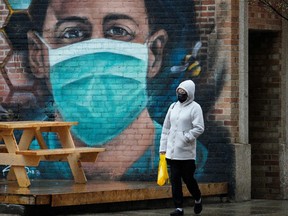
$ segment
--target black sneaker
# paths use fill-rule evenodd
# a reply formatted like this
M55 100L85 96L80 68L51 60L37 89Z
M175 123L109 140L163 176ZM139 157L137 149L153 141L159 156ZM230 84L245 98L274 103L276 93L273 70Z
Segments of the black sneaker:
M195 203L194 208L194 213L196 214L200 214L202 210L202 199L200 203Z
M184 211L182 209L182 211L178 209L177 209L169 214L171 215L169 216L180 216L184 215Z

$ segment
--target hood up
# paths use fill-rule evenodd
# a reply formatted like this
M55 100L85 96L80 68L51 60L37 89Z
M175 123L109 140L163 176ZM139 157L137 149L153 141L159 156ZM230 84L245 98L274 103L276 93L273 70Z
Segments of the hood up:
M181 82L177 88L176 90L176 94L177 94L177 90L180 88L184 89L187 93L188 97L186 101L183 103L187 104L185 103L190 103L194 101L195 87L195 85L193 81L191 80L187 80L182 82Z

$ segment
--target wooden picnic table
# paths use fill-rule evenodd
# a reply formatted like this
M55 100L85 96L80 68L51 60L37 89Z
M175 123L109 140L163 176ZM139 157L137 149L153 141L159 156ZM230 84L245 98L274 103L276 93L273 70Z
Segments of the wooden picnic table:
M68 161L71 170L76 183L86 183L87 181L84 171L81 165L81 162L95 162L99 153L105 151L105 148L80 147L75 146L70 130L73 125L77 125L77 122L46 121L16 121L12 122L0 122L0 141L4 141L1 145L0 161L0 165L7 165L11 166L6 180L17 180L19 187L29 187L31 183L25 168L27 166L33 166L37 167L41 161ZM47 146L42 135L43 132L48 132L57 133L61 147L62 148L51 149ZM40 149L35 150L29 148L35 137L38 142ZM15 132L19 130L23 132L18 144L15 137Z

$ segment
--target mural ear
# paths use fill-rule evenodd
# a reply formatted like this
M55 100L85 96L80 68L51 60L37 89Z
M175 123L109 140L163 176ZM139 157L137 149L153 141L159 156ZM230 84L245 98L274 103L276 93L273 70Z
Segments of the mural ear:
M39 78L43 78L48 75L47 74L48 65L49 64L45 63L45 56L48 56L48 50L44 49L43 50L43 45L41 41L35 34L33 31L29 31L27 34L28 42L28 47L29 53L28 55L30 67L32 72L35 77Z
M153 34L150 38L149 36L148 44L149 52L149 64L148 77L151 78L155 76L160 70L162 64L163 58L163 53L165 45L168 39L168 35L166 31L163 29L161 29Z

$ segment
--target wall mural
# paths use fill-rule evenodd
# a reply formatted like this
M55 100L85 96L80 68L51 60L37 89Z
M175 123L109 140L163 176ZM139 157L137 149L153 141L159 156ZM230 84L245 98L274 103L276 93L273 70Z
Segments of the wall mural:
M49 1L37 0L27 1L0 0L0 6L4 8L0 18L0 46L2 51L0 55L1 67L1 105L0 113L1 121L36 120L53 120L78 121L80 125L72 127L73 137L77 146L88 146L105 147L108 151L101 153L96 164L84 164L87 179L139 180L155 180L157 175L159 142L163 120L170 103L176 100L175 89L183 79L192 79L196 84L196 100L202 105L205 116L214 103L220 91L224 74L223 68L219 69L216 82L212 84L206 81L216 75L203 71L199 54L202 47L199 28L196 22L196 14L193 1L146 0L132 1L123 0L114 2L66 0ZM197 178L204 181L213 179L212 173L217 169L225 174L217 178L227 178L223 166L227 161L227 155L221 155L223 164L218 167L214 164L216 148L225 148L225 142L213 139L208 130L217 124L209 122L207 126L207 133L200 138L197 144L198 157L197 162L198 167ZM31 178L73 178L67 163L41 162L40 167L26 167ZM45 136L48 147L55 149L58 145L55 136L50 134ZM222 143L214 147L210 156L210 146L211 142ZM10 167L2 167L3 177ZM31 148L39 148L36 140Z

